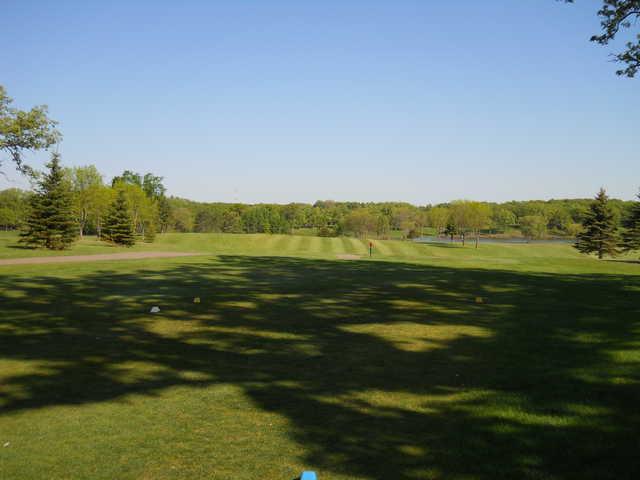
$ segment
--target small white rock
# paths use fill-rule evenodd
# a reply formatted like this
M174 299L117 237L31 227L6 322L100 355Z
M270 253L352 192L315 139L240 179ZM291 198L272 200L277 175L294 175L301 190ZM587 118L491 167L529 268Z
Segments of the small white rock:
M150 309L150 313L158 313L160 312L160 308L158 306L154 306Z
M9 446L10 444L10 442L7 442L3 444L3 448L4 446L5 448Z

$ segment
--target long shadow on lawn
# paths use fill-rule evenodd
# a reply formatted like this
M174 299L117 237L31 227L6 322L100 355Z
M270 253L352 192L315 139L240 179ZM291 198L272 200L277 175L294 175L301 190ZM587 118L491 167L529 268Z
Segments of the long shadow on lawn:
M101 271L77 278L0 276L0 356L5 359L43 362L39 372L11 376L3 383L1 414L40 407L106 401L133 393L151 394L176 385L203 387L220 383L240 386L261 409L287 416L305 455L304 461L320 470L376 479L463 478L635 478L638 474L639 400L640 278L630 276L530 274L378 262L345 262L275 257L222 256L209 262L191 262L162 269L120 273ZM155 366L132 377L124 372L131 362ZM162 306L161 317L145 314L154 303ZM202 304L191 304L193 296L202 296Z

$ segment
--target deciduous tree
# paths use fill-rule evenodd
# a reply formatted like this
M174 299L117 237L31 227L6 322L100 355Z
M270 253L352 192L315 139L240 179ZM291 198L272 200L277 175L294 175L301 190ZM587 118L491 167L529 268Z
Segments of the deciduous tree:
M3 161L1 154L8 154L20 173L33 174L33 170L23 162L23 152L30 151L46 150L61 139L61 134L56 129L57 122L49 119L46 105L33 107L28 112L11 107L13 100L8 96L4 87L0 85L0 169Z
M462 243L463 247L465 244L465 236L471 225L472 210L470 207L471 202L464 200L458 200L451 203L450 210L450 221L455 227L456 232L461 235Z
M621 31L630 29L637 24L638 19L640 19L640 0L604 0L602 8L597 12L601 20L602 34L592 36L590 40L601 45L607 45L614 40ZM640 68L640 34L634 34L635 39L625 42L625 49L621 52L614 55L615 61L622 64L622 68L617 70L616 74L621 76L634 77ZM565 0L569 3L574 3L574 0Z
M103 188L103 178L94 165L89 166L75 167L68 171L72 187L74 203L74 210L76 219L78 223L80 238L84 235L87 224L92 218L95 219L102 206L100 203L103 198L102 190Z
M449 209L442 207L433 207L428 211L427 216L427 225L435 229L437 235L442 233L446 227L449 220Z
M468 226L474 234L475 240L475 248L478 248L480 230L488 226L491 218L491 207L485 203L479 202L468 202L467 208L468 210Z
M10 188L0 192L0 229L9 230L18 229L26 219L29 201L29 193L16 188Z
M351 211L345 218L343 227L346 232L354 233L354 235L364 237L371 233L376 231L378 226L377 218L373 215L365 208L361 208Z
M519 221L520 229L525 238L529 240L534 239L540 239L545 237L547 230L547 221L545 217L540 215L530 215L522 217Z

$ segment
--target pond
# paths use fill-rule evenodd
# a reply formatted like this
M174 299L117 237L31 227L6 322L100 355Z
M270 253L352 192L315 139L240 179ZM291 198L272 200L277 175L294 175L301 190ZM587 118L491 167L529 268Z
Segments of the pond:
M480 237L479 243L490 244L570 244L574 243L574 239L565 239L559 238L539 240L529 240L521 237L503 238L496 238ZM426 236L425 236L414 239L414 241L419 243L462 243L461 238L456 236L452 242L449 237ZM466 236L466 243L475 243L475 238L471 236Z

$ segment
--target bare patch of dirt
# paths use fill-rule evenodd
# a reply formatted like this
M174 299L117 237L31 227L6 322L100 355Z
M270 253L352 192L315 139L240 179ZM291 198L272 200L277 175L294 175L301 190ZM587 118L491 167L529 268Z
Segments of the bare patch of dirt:
M337 258L343 260L359 260L361 257L359 255L349 254L340 254L336 255Z

